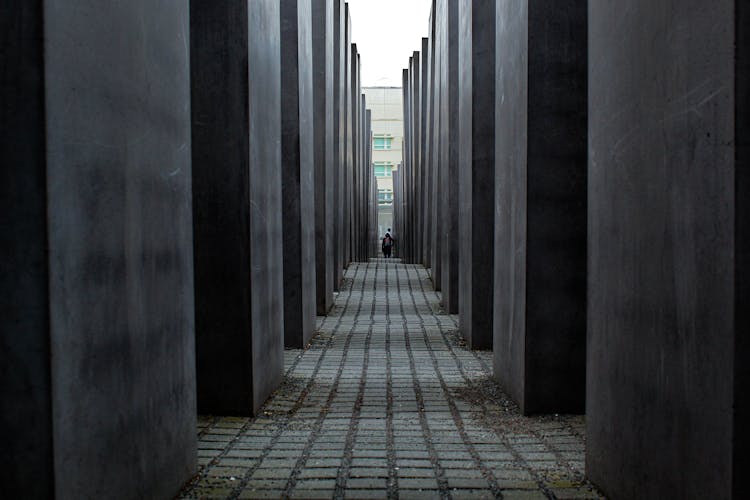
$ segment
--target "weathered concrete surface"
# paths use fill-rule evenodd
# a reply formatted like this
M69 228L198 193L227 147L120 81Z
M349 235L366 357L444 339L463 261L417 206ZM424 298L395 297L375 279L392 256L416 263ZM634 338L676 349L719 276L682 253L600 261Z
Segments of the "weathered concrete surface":
M281 148L282 194L284 315L284 347L304 347L313 335L316 311L315 200L315 164L314 147L312 19L311 0L280 0L281 27L280 35L281 97Z
M495 152L494 128L495 124L495 2L472 0L459 3L459 25L458 64L462 69L459 80L459 169L459 313L462 333L472 349L492 348L493 285L494 247L494 232L488 228L494 227Z
M350 44L350 88L349 92L350 126L350 161L348 173L348 181L346 185L348 209L346 213L348 232L347 242L348 262L358 261L358 253L356 244L358 240L358 215L356 210L358 197L357 193L361 160L360 155L360 130L361 126L360 113L361 109L360 104L359 79L360 72L359 57L356 44Z
M422 208L425 218L422 237L424 242L424 250L423 255L425 268L430 268L432 264L432 257L433 251L431 246L434 223L434 215L432 209L433 195L434 157L432 140L435 117L435 112L433 108L433 101L434 87L433 83L434 59L434 39L427 37L427 50L425 54L426 79L424 88L425 94L425 148L424 157L425 171L424 186L425 194ZM432 26L432 19L433 15L431 12L429 26Z
M334 105L334 2L339 0L313 0L312 9L313 77L314 129L315 214L315 241L316 311L317 315L325 315L330 309L333 303L334 273L334 170L335 166L334 149L334 109L338 112Z
M45 101L43 44L44 36L43 10L41 2L9 2L0 7L0 32L4 35L0 48L0 156L4 165L0 169L0 266L0 436L3 444L0 461L3 495L9 498L51 498L54 491L51 385L47 237Z
M495 270L495 377L517 401L524 413L585 413L586 244L587 64L587 4L578 0L553 1L548 0L498 2L497 23L497 76L496 141L498 154L496 164Z
M366 170L365 179L365 189L366 223L367 221L365 248L365 259L369 260L369 258L377 255L377 242L378 238L377 229L377 186L372 158L373 135L372 130L372 113L370 109L366 109L365 116L365 135L364 139L365 157L365 166Z
M750 162L750 28L750 9L745 2L737 1L735 5L735 94L734 111L736 148L735 153L735 222L736 233L735 238L735 302L734 405L733 495L737 497L744 493L746 485L745 479L750 473L750 456L745 452L750 446L750 427L744 424L750 420L750 337L737 332L747 332L750 327L750 280L747 275L750 268L750 231L747 219L750 209L750 178L747 171L747 166Z
M351 263L351 249L350 245L351 235L351 212L352 208L351 187L353 180L353 165L354 161L353 150L353 136L354 128L353 124L354 114L352 107L352 80L353 76L351 40L351 20L348 2L345 6L344 50L345 54L344 83L344 90L342 96L344 100L344 163L341 190L343 211L342 220L342 238L341 243L344 269Z
M2 234L0 349L2 432L2 497L8 498L126 498L174 496L195 468L195 396L190 157L188 2L174 2L169 6L136 0L123 4L80 2L75 10L58 1L12 3L0 7L0 28L3 34L0 55L0 127Z
M280 119L279 4L273 0L228 4L206 0L191 1L191 56L193 139L193 191L195 236L196 356L198 375L198 409L203 414L249 415L255 412L281 380L283 345L283 318Z
M419 226L416 228L419 233L420 247L420 263L426 266L429 260L427 254L430 253L427 241L426 232L428 217L426 206L426 201L428 197L427 171L428 119L429 59L429 42L426 37L421 40L421 51L420 86L420 129L419 138L420 160L420 170L419 175L420 195L417 201L419 213Z
M431 192L429 209L431 214L430 235L428 243L430 247L431 278L436 289L440 291L441 283L442 256L441 252L442 240L439 236L442 232L441 207L440 202L441 190L440 145L440 121L441 117L440 108L441 89L439 85L439 78L442 61L442 39L444 31L438 21L438 6L442 13L445 9L443 0L437 1L433 0L431 9L430 30L430 37L432 41L432 51L430 56L432 61L431 80L432 89L431 102L432 131L431 136L431 164L432 174L430 179L429 188Z
M588 285L587 474L612 498L739 498L745 495L747 428L747 313L748 239L747 118L748 112L747 11L744 3L727 0L708 4L694 0L666 6L643 0L627 0L619 3L589 3L590 68Z
M367 128L367 120L366 97L364 94L360 93L360 114L361 118L360 149L360 177L358 189L358 200L357 211L359 215L358 246L358 258L360 262L368 261L368 230L369 226L368 221L368 197L367 193L368 183L368 176L370 172L370 167L367 160L368 153ZM361 74L359 84L361 93Z
M413 263L413 236L414 226L412 218L412 210L411 151L412 144L411 123L412 118L411 113L411 106L412 96L410 92L410 70L405 68L402 72L402 87L404 124L403 161L400 168L403 187L403 211L402 222L403 228L400 234L401 243L400 246L403 250L402 260L409 263ZM411 67L411 58L408 66Z
M403 198L402 191L402 167L400 163L397 168L392 172L393 184L393 224L392 229L397 236L402 234L402 226L401 222L402 214L402 202ZM401 258L401 252L398 243L393 249L393 255L391 256ZM381 246L378 243L376 255L380 255Z
M442 307L451 314L459 314L459 183L455 180L459 179L459 136L458 121L451 118L458 116L460 112L458 105L458 82L460 71L458 65L458 2L447 2L443 14L446 18L440 22L444 31L442 60L440 78L441 98L439 111L441 115L440 122L440 164L442 171L440 178L441 184L438 209L441 222L441 276Z
M343 249L343 215L344 211L343 200L344 170L346 162L345 153L345 143L346 139L345 130L346 117L345 113L346 85L345 81L346 55L346 12L344 0L334 0L334 31L333 35L334 71L333 91L334 111L333 131L334 135L333 147L334 161L333 187L334 191L333 200L333 231L332 236L334 268L332 272L333 285L334 291L339 291L340 284L343 277L344 260Z
M414 50L410 75L411 81L411 147L412 170L411 175L413 190L411 203L413 211L413 233L414 251L413 261L419 264L423 263L422 254L422 214L420 201L422 196L423 187L421 181L421 142L422 114L421 81L421 53Z

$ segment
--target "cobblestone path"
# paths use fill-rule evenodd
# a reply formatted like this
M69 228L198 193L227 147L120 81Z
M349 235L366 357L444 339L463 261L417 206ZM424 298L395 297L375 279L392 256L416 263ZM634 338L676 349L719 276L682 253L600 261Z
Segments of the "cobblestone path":
M469 352L457 333L457 317L444 314L427 273L421 266L399 264L393 259L351 265L331 314L318 322L318 333L307 351L286 351L286 380L257 418L199 417L199 474L183 491L182 498L497 498L520 499L553 498L601 498L584 479L584 419L580 416L521 417L517 408L491 380L491 352Z

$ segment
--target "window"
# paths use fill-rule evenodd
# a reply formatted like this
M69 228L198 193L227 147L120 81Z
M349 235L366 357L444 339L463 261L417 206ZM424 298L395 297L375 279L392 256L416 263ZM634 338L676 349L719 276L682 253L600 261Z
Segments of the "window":
M375 161L374 164L374 172L376 177L391 177L392 175L393 164L391 162Z
M392 204L393 200L393 194L392 190L388 189L378 189L378 205L388 205Z
M392 149L392 145L391 145L393 138L389 136L382 134L376 134L373 139L373 150L388 150Z

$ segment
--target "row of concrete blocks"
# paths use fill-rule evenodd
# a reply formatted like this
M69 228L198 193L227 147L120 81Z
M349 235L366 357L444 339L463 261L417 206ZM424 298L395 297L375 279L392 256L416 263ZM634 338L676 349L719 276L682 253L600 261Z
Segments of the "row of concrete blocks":
M748 10L742 2L687 0L669 7L646 0L587 2L580 0L433 1L430 34L404 73L405 159L394 179L395 219L405 260L427 264L447 310L459 313L462 332L473 348L493 347L495 377L526 413L587 413L587 475L612 498L740 498L748 464L743 448L748 444L748 322L748 182Z
M254 413L282 379L284 345L304 348L313 333L316 315L328 312L348 261L364 258L375 202L369 144L370 124L359 82L359 55L352 44L348 6L341 0L256 0L249 2L182 1L77 2L75 9L67 2L11 2L0 9L0 32L5 34L0 56L1 245L0 408L2 452L0 494L3 498L164 498L173 496L196 469L196 410L207 414L248 415Z

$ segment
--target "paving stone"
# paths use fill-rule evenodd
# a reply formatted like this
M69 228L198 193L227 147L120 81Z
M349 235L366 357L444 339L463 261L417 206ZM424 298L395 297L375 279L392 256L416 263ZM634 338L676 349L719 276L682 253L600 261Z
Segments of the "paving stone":
M512 500L545 500L548 498L544 493L540 491L526 490L502 490L503 499Z
M501 489L524 490L530 490L538 488L538 484L534 481L529 480L527 481L522 480L504 479L498 478L497 483Z
M284 479L289 477L291 470L289 469L275 469L277 468L269 469L259 468L254 471L252 476L254 480L273 479Z
M387 459L359 458L355 458L352 462L352 466L365 467L387 467Z
M428 460L404 459L397 459L397 466L405 468L411 467L418 468L432 468L432 463Z
M354 467L350 469L350 477L359 477L363 478L370 477L381 477L386 478L389 474L387 468L360 468Z
M233 477L235 478L244 476L247 471L247 468L239 467L232 467L216 466L210 468L207 472L207 476L212 477L220 477L229 478Z
M238 498L245 500L276 499L281 498L283 494L283 490L244 490L239 494Z
M388 499L388 493L384 489L368 490L347 489L345 492L345 498L350 499Z
M445 476L449 479L472 479L483 478L482 471L475 469L445 469L444 472Z
M387 479L383 478L353 478L348 480L346 484L347 488L352 489L363 489L372 490L383 489L386 487Z
M298 459L290 459L266 458L260 462L259 467L262 468L281 468L292 469L295 465Z
M423 478L434 477L435 473L433 468L397 468L396 472L399 478Z
M330 491L334 489L336 483L335 479L313 479L309 480L303 480L296 483L295 491L300 490L326 490Z
M454 478L448 477L448 486L452 489L463 489L480 490L488 487L489 485L488 481L483 478Z
M337 478L337 468L306 468L300 472L300 477L305 478Z

